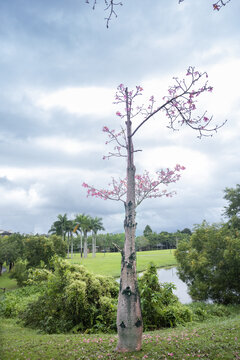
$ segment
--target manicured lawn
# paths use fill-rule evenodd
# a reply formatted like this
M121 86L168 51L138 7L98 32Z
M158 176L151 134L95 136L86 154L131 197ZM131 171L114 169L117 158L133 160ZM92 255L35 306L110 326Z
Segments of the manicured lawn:
M120 277L120 272L121 256L119 252L117 253L105 253L107 254L99 253L96 254L96 258L92 258L92 254L88 254L88 257L85 259L80 257L80 254L74 254L73 259L68 259L71 263L84 265L88 270L95 274L108 275L115 277ZM174 256L174 250L158 250L154 251L138 252L137 255L137 271L139 272L145 270L150 262L155 263L157 267L164 267L176 265L176 260Z
M82 334L70 335L46 335L38 334L36 331L20 327L14 320L1 319L0 335L2 352L0 355L1 360L21 360L25 359L34 360L40 359L49 360L61 360L65 359L72 360L89 360L104 359L102 360L138 359L161 360L172 359L187 360L204 359L213 360L222 359L226 360L235 359L240 359L240 315L235 316L237 317L221 320L214 320L199 324L191 324L184 328L170 329L146 333L144 333L142 351L137 353L119 354L114 352L117 341L117 336L100 334L94 335Z

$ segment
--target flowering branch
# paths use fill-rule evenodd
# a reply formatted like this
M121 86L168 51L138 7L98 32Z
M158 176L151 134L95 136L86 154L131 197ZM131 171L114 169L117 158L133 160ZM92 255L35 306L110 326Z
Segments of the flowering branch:
M151 198L168 197L172 197L176 192L172 191L168 191L160 187L163 185L168 186L169 183L174 183L180 179L180 174L178 173L186 168L177 164L173 170L168 169L164 170L162 169L156 172L156 177L154 178L150 177L149 172L144 171L143 175L135 175L135 186L136 206L140 205L144 199ZM109 200L121 201L125 203L126 199L127 187L127 180L126 178L122 180L120 178L118 181L113 178L108 190L102 189L99 190L94 187L84 183L81 185L87 189L87 196L90 196L100 198L106 200L111 199Z
M232 0L228 0L222 1L224 0L218 0L217 2L213 4L213 9L218 11L224 6Z
M117 111L116 115L123 119L127 117L128 112L130 115L131 119L135 118L140 115L142 119L132 132L132 138L136 133L148 120L159 112L164 111L169 121L168 127L174 130L178 130L179 126L186 125L198 131L198 137L207 136L212 136L212 133L217 131L225 122L220 125L216 125L212 127L209 126L213 118L208 116L206 111L201 115L193 116L196 109L197 100L200 94L207 92L212 92L213 88L209 86L207 80L208 76L206 72L201 73L193 67L189 67L186 74L186 79L180 80L176 77L174 78L175 84L168 89L168 95L163 97L164 103L159 106L155 106L156 101L153 95L150 98L147 106L141 105L135 106L136 97L142 95L143 88L136 85L136 89L130 91L121 84L118 86L114 104L126 104L126 97L128 97L128 109L124 108L124 112Z
M106 27L109 28L109 23L113 16L115 16L115 18L117 18L117 14L116 10L115 10L117 6L123 6L123 2L122 1L116 2L113 1L115 0L104 0L105 6L105 11L108 11L108 16L105 18L106 22ZM224 6L232 0L218 0L217 2L213 4L213 9L218 11ZM94 10L97 4L97 0L92 0L92 9ZM85 0L85 3L89 4L91 0ZM178 2L179 4L183 2L185 0L179 0Z
M217 2L213 4L213 10L218 10L218 11L224 6L232 0L223 0L225 1L221 0L218 0ZM185 0L179 0L179 4L184 1Z

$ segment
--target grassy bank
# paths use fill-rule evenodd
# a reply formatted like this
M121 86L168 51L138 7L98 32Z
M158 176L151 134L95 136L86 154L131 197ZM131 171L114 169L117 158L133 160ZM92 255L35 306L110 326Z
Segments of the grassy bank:
M117 253L107 253L105 254L101 253L97 253L95 258L92 258L92 254L88 254L88 257L85 259L80 257L80 254L74 254L73 259L69 259L70 262L74 264L81 264L85 266L89 271L95 274L105 275L109 275L115 277L120 277L120 270L121 256L119 252ZM158 250L154 251L146 251L137 253L137 271L139 272L145 270L150 262L152 262L158 267L164 267L176 265L176 260L174 256L174 250Z
M233 318L227 318L220 320L213 320L199 324L190 324L184 328L170 329L146 333L144 334L142 351L137 353L121 354L117 354L113 351L116 346L117 339L116 335L89 335L85 334L75 335L46 335L38 334L36 331L24 328L16 324L14 320L1 319L1 327L0 329L2 353L0 353L1 360L10 360L23 359L34 360L41 359L48 360L77 359L81 360L96 359L109 359L113 360L128 359L145 359L154 360L177 359L181 360L194 359L206 359L210 360L223 359L240 359L240 314Z
M0 284L1 292L2 292L4 288L8 290L11 290L17 288L17 283L15 279L11 279L9 278L9 274L8 272L4 272L0 277Z

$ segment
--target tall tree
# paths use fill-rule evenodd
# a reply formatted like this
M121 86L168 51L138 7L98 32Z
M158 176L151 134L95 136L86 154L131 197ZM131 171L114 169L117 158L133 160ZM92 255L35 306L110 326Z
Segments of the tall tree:
M236 188L225 188L224 190L225 196L224 194L224 199L227 200L228 204L228 205L224 207L225 211L224 210L224 215L231 219L232 216L236 216L240 218L240 185L238 184L237 183Z
M83 233L84 245L84 249L83 254L84 252L84 258L87 258L88 249L87 242L87 238L88 234L92 229L92 223L91 219L93 219L88 215L84 215L83 220L82 218L81 228Z
M136 86L135 90L130 91L122 84L118 87L115 103L123 105L123 112L117 111L116 115L123 119L125 124L121 127L120 131L111 130L106 126L102 129L109 136L109 142L115 142L114 150L104 158L117 157L123 157L127 159L126 179L112 180L112 188L108 190L103 189L99 190L83 182L83 184L89 195L105 199L123 201L125 209L125 218L124 222L125 236L124 248L121 252L122 256L120 286L119 293L117 318L118 340L117 350L122 352L140 350L141 348L143 328L139 294L137 284L135 238L136 223L135 219L137 206L145 199L174 195L166 189L162 190L162 186L179 180L180 176L179 172L185 168L177 164L173 170L158 170L156 178L152 178L146 170L142 175L136 175L134 155L138 150L134 150L133 138L144 125L155 115L161 111L165 112L169 122L168 127L174 130L185 124L198 132L198 137L210 136L212 131L216 131L221 126L208 127L213 117L209 118L205 112L201 115L194 116L198 96L205 92L212 92L213 88L207 82L207 74L196 71L193 67L189 67L185 79L181 80L174 78L175 84L168 89L168 95L164 97L162 105L157 105L154 96L151 96L147 105L135 104L143 90L141 86ZM133 129L133 119L136 124Z
M150 226L148 225L146 225L145 230L144 228L143 234L146 238L147 237L151 234L152 234L152 230Z
M66 236L68 220L67 218L67 214L66 213L63 215L59 214L57 217L58 219L59 220L55 221L48 232L51 233L58 235L61 235L63 240L65 241L65 236Z
M92 238L92 256L95 257L96 255L96 242L97 232L103 230L105 230L103 226L102 219L103 218L101 218L96 217L91 219Z
M225 188L224 190L225 196L224 194L224 199L227 200L228 205L224 207L224 215L229 218L228 225L232 227L233 228L240 229L240 186L238 183L235 188Z
M214 225L210 225L204 221L201 225L196 225L193 233L189 240L186 239L179 242L175 255L178 262L178 272L181 279L188 284L190 294L194 300L199 300L201 301L210 299L218 303L228 304L231 303L240 304L240 241L239 232L232 232L224 226Z
M0 275L1 273L4 262L9 266L9 271L12 269L16 261L24 256L24 236L19 234L20 233L15 233L8 236L4 236L3 238L0 238Z
M66 229L66 231L68 235L68 258L69 258L69 254L70 250L69 249L70 245L70 241L69 240L71 240L71 260L73 257L73 232L75 228L76 225L75 220L67 220Z
M75 221L76 225L73 231L77 233L80 233L80 249L81 259L82 257L82 251L83 247L82 244L83 234L83 230L82 226L84 222L84 219L86 215L84 214L77 214L75 217Z

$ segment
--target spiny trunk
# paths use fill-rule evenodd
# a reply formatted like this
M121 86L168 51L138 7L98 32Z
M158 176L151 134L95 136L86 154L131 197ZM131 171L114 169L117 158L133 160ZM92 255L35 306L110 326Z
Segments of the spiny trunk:
M143 327L140 303L140 299L137 282L136 262L135 239L136 224L135 219L135 168L133 160L133 147L131 135L131 127L130 114L128 110L127 122L128 150L127 183L127 197L125 205L125 222L124 220L125 238L124 249L122 252L120 287L118 301L117 321L118 337L117 351L122 352L137 351L141 349ZM129 108L128 99L128 94L126 88L126 107Z
M84 258L87 258L87 251L88 253L87 244L87 233L84 233Z

